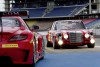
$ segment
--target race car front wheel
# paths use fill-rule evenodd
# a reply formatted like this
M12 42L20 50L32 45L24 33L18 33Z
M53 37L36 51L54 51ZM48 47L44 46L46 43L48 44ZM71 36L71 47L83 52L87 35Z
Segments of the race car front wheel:
M53 44L53 48L56 49L60 49L60 47L56 41L57 40L53 39L54 40Z
M88 44L87 47L90 48L94 48L95 44Z
M47 41L47 47L53 47L53 44L51 42Z

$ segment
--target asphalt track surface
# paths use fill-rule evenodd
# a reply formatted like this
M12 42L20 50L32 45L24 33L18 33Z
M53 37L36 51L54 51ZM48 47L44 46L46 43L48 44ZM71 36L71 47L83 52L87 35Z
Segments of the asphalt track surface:
M96 40L96 44L95 48L87 48L87 46L85 46L74 48L59 49L55 49L55 50L52 48L47 48L49 47L44 48L47 49L44 51L46 51L44 59L37 62L35 66L36 67L100 67L100 38L97 38Z

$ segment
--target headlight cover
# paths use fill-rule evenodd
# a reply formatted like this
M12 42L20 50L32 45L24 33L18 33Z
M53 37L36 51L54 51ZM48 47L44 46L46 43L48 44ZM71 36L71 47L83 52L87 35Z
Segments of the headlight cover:
M60 39L58 42L59 45L62 45L63 43L62 39L61 41Z
M68 39L68 35L66 34L64 34L64 39Z
M90 36L87 32L85 35L85 38L89 38Z
M92 38L90 41L91 44L94 44L95 42L96 41Z

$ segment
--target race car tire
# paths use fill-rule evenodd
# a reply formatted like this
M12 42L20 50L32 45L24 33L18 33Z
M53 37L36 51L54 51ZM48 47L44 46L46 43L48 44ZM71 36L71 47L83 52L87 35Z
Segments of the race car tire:
M35 67L35 64L31 64L27 67Z
M39 59L42 60L44 59L44 55L42 58Z
M33 42L34 40L34 45L33 49L34 47L33 52L34 50L33 55L33 67L35 67L35 65L37 57L37 50L36 52L37 49L36 40L35 36Z
M35 67L35 61L33 56L33 64L32 64L28 67Z
M45 51L45 46L44 39L42 39L42 58L40 59L44 59Z
M95 46L95 44L88 44L88 46L87 44L88 48L94 48Z
M0 59L0 64L3 65L12 65L13 63L12 59L10 57L6 56L1 56Z
M53 44L51 42L47 41L47 47L53 47Z
M56 49L60 49L60 47L55 41L53 48Z
M8 66L11 67L35 67L34 64L13 64L11 65L4 65L4 67Z
M44 44L44 39L42 39L42 52L41 56L43 56L38 60L43 60L44 59L45 51L45 44L44 46L45 42Z

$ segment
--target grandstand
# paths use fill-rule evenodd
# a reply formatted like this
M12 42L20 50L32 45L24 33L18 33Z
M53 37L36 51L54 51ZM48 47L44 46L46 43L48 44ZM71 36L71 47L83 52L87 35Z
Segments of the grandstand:
M84 20L83 21L86 27L92 28L98 26L96 27L100 26L100 19L98 18L92 18Z
M86 4L82 5L78 5L66 6L55 6L52 11L51 11L44 16L45 17L64 17L69 16L67 17L72 16L76 15L76 13L77 13L82 9L88 5Z
M52 23L53 21L63 19L73 19L73 17L82 19L83 20L86 27L93 28L99 28L100 26L100 18L99 20L100 16L99 17L100 13L100 0L5 0L6 6L6 11L21 11L25 10L29 11L29 18L26 18L30 20L28 21L33 20L35 19L35 22L36 20L39 25L42 22L43 25L48 24L49 24L49 27L50 27L50 26ZM44 28L48 27L48 26L42 27L44 26L40 26L40 28ZM80 15L85 15L81 18L81 16ZM90 16L88 15L89 13L90 15ZM97 17L96 15L97 12ZM95 14L95 18L94 16ZM51 24L50 24L48 23L51 23ZM43 20L40 20L41 19Z
M91 6L93 9L93 10L96 9L97 6L94 4L96 2L94 0L4 0L8 3L10 3L10 4L6 6L9 6L9 9L7 10L28 10L29 12L30 18L34 18L49 17L65 17L72 16L80 14L89 14L89 10L88 10L90 6L89 6L90 3L88 2L91 1L91 3L93 3Z
M45 17L64 17L77 15L79 11L80 11L85 7L88 5L86 4L82 5L78 5L66 6L55 6L51 11L45 12L47 9L46 7L32 8L15 8L11 9L15 11L16 10L28 10L30 15L30 18Z

